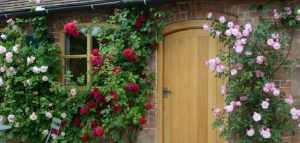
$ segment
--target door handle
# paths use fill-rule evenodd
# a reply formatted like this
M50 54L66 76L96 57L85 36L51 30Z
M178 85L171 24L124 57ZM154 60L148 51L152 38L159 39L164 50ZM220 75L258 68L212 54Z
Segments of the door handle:
M170 90L166 87L164 87L163 90L163 96L164 98L168 98L168 97L171 92L171 90Z

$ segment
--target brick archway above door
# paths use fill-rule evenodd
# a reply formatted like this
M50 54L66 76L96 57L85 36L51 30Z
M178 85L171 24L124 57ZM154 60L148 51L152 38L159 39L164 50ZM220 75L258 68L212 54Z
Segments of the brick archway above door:
M165 40L160 42L160 48L158 52L158 136L158 143L219 143L224 142L219 139L216 131L211 129L214 118L210 110L214 107L223 107L224 101L223 97L220 94L220 87L222 83L214 77L213 73L209 72L205 64L206 60L215 56L219 45L216 39L210 37L209 33L202 29L202 25L205 23L211 23L211 21L195 20L189 20L168 25L162 32ZM163 94L163 89L169 89L170 93Z

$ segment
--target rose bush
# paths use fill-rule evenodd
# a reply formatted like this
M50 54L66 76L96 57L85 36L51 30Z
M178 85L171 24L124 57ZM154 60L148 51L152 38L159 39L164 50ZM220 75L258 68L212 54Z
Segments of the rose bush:
M292 126L292 122L299 123L299 116L300 110L293 107L293 99L292 95L287 95L280 90L279 84L276 80L275 73L285 64L289 64L288 54L290 49L286 48L286 43L290 42L289 33L286 32L299 25L299 18L300 10L288 8L273 10L275 19L271 20L260 19L260 22L255 27L248 22L244 25L240 25L232 21L228 20L223 16L213 22L211 26L204 24L203 29L208 31L228 48L227 52L223 48L217 58L209 59L206 63L211 71L216 72L218 78L228 79L227 84L221 87L221 91L222 95L226 96L226 107L217 107L213 109L213 114L217 117L212 128L218 128L221 136L227 139L232 139L239 143L268 142L276 142L280 143L282 135L287 132L295 132Z
M58 64L59 56L52 56L58 54L58 48L51 44L51 39L48 33L48 28L40 26L42 22L46 27L45 17L37 17L26 20L18 19L8 21L7 35L1 35L0 48L0 68L1 72L0 81L0 103L0 117L2 123L14 126L0 139L2 140L13 139L18 142L22 141L31 142L44 142L48 134L52 131L51 138L64 143L69 142L98 142L102 139L111 139L117 142L134 141L136 131L149 121L149 110L153 108L153 103L149 101L153 88L154 74L147 70L147 60L156 48L156 40L162 38L159 32L164 25L164 21L169 15L157 9L148 8L132 8L117 10L106 22L112 25L111 27L101 27L102 30L98 37L99 48L92 49L92 56L90 60L92 67L90 72L92 79L90 83L84 84L85 77L79 77L76 82L70 80L72 76L69 71L64 75L69 84L65 86L55 80L57 76L60 65ZM24 21L32 25L35 30L32 36L40 42L36 43L25 40L28 35L25 31L20 28ZM75 22L65 24L64 28L65 32L76 38L80 33L80 26ZM51 121L53 117L61 119L62 121L60 130L50 130Z

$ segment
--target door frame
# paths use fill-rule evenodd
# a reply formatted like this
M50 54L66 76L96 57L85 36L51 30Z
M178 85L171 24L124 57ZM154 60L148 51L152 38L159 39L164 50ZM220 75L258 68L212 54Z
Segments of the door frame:
M157 143L163 143L164 134L163 131L163 96L162 92L163 86L163 51L164 53L163 41L158 41L159 47L157 51L157 87L156 91L157 95ZM219 83L214 77L214 73L210 72L207 70L209 78L208 81L208 115L208 133L207 131L208 138L208 142L211 143L216 143L218 139L217 138L218 135L215 129L214 131L211 126L215 118L212 114L210 114L212 108L217 106L217 100L216 94L218 94L217 85L219 85ZM161 32L163 36L179 31L189 29L203 29L202 25L205 24L211 24L213 20L186 20L188 21L183 21L174 23L166 26ZM215 57L217 55L217 51L219 44L215 41L218 40L211 37L209 39L209 47L208 54L209 58ZM215 95L213 96L209 96L210 95Z

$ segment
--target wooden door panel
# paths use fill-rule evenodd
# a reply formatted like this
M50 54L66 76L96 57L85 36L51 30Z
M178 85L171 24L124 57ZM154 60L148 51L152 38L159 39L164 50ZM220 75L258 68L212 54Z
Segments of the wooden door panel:
M168 98L164 98L164 118L163 122L164 126L164 143L202 143L207 142L207 128L208 104L207 100L208 90L208 80L207 69L204 62L208 58L209 34L200 29L190 29L177 32L166 36L164 43L164 75L163 73L164 81L164 87L167 87L172 91Z

